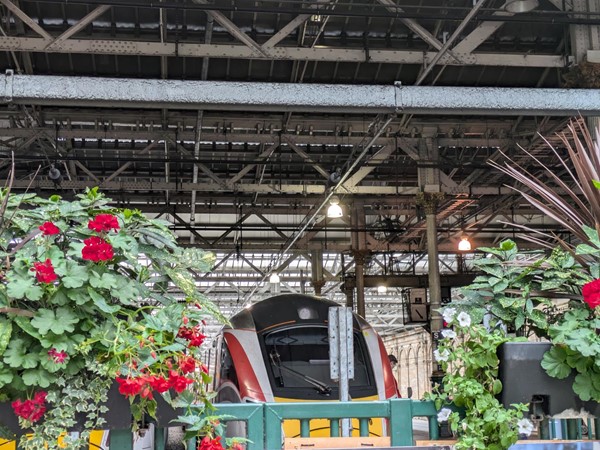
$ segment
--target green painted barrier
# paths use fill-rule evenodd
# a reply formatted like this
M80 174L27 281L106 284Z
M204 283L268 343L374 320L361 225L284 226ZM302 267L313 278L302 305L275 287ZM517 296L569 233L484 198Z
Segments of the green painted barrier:
M358 419L360 426L359 432L362 437L368 435L368 418L387 418L391 422L389 427L391 446L413 446L413 434L412 421L413 417L427 417L429 421L429 429L430 439L435 440L439 438L437 419L437 412L433 403L428 401L419 401L407 399L394 399L385 401L355 402L342 403L336 402L277 403L253 404L219 404L215 405L217 415L232 415L238 420L247 420L248 439L253 442L248 444L247 450L281 450L283 442L282 425L283 420L299 420L301 424L301 434L304 438L309 436L309 419L330 419L330 428L332 436L339 436L339 420L345 418Z
M344 418L358 419L360 427L359 432L360 436L368 436L368 418L388 418L391 446L413 446L413 435L412 418L417 417L427 417L429 421L429 438L436 441L439 437L436 411L433 402L404 399L395 399L383 401L357 402L321 402L275 403L215 404L215 411L211 411L211 415L231 416L236 419L223 419L224 422L233 421L245 421L247 436L239 436L248 438L247 450L281 450L283 442L282 425L283 420L299 420L301 424L301 433L303 437L309 437L309 423L311 419L330 419L331 436L340 436L339 420ZM112 430L110 434L110 449L131 450L133 441L131 430ZM162 450L164 446L164 430L156 429L155 450ZM197 442L193 439L188 442L188 449L194 449Z

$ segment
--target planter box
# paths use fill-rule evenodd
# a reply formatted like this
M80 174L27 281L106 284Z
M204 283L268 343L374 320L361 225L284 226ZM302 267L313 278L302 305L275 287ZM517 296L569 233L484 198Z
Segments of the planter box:
M530 403L530 410L535 414L542 412L547 416L553 416L560 415L560 418L581 417L583 412L600 418L600 404L593 401L584 402L573 392L572 387L574 374L562 380L550 377L541 366L541 361L545 352L551 348L551 344L543 342L510 342L502 345L497 352L500 360L499 377L504 387L498 398L506 408L513 403Z
M107 430L124 429L132 429L132 419L129 400L118 392L118 385L115 381L111 386L108 392L108 398L105 404L109 410L103 416L106 421L102 428ZM159 394L156 395L157 405L157 421L148 417L148 422L152 422L158 427L164 427L175 426L170 422L178 417L180 412L173 409ZM19 427L18 420L9 402L0 403L0 425L6 428L17 437L27 432ZM81 419L76 426L68 431L82 431L84 422Z

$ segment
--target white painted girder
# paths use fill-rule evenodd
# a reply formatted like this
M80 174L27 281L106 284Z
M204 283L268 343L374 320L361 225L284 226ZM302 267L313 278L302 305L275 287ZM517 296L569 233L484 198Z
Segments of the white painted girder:
M551 116L600 115L600 89L489 88L432 86L366 85L304 84L245 82L196 81L55 76L15 75L10 70L4 75L0 76L0 91L4 103L63 106L196 109L262 111L300 111L341 113L398 113L448 115L542 115Z
M29 52L99 54L143 56L200 57L244 59L253 59L346 62L394 64L429 64L438 53L404 50L372 49L366 50L358 48L353 49L317 46L310 48L288 47L278 47L270 48L268 57L244 45L182 43L91 39L69 39L63 42L59 48L46 49L47 40L39 38L4 36L0 38L0 50L20 52ZM459 66L463 65L530 67L550 67L561 68L566 65L563 55L490 53L453 53L460 61L447 54L439 60L439 64Z

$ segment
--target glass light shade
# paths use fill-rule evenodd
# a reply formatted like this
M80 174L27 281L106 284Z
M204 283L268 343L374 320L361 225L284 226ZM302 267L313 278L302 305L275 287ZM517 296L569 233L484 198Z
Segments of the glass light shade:
M539 4L538 0L515 0L511 1L508 1L504 7L505 10L512 13L523 13L531 11L536 8Z
M379 294L385 294L387 291L387 287L384 285L379 285L377 288L378 295Z
M280 283L280 276L275 272L270 275L269 282L272 283L276 284Z
M461 251L470 251L472 247L471 248L471 244L468 238L466 237L462 237L461 240L458 245L458 250Z
M341 206L337 203L331 203L327 211L327 217L330 218L338 218L343 216L343 212Z

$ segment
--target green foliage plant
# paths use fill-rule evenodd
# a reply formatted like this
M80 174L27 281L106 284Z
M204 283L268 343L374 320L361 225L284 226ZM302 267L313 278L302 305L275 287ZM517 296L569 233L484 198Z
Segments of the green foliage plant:
M156 414L158 395L178 407L195 404L195 412L209 405L210 395L204 390L210 378L200 360L203 322L208 318L224 319L215 306L196 290L195 275L210 270L214 262L214 254L195 248L180 248L165 222L148 218L136 210L114 208L97 189L90 189L69 202L55 195L46 200L33 194L13 195L7 190L0 191L0 257L3 263L0 273L0 402L10 402L23 430L33 431L32 437L21 437L21 447L28 450L46 450L58 447L59 438L63 441L60 448L74 449L82 446L92 429L102 429L106 409L104 405L110 385L118 381L119 391L130 400L134 428L143 420ZM60 437L79 420L84 429L79 440Z
M531 432L531 423L523 416L528 408L526 404L516 404L511 408L505 408L496 397L502 391L502 384L498 377L499 360L495 352L500 345L510 340L500 329L490 331L480 324L472 324L470 316L465 312L457 313L456 309L449 307L444 311L444 320L451 328L442 331L442 337L435 352L435 356L445 373L442 383L428 398L434 400L439 413L438 421L448 421L452 432L457 435L457 442L454 448L461 450L473 449L506 450L519 439L519 435Z

